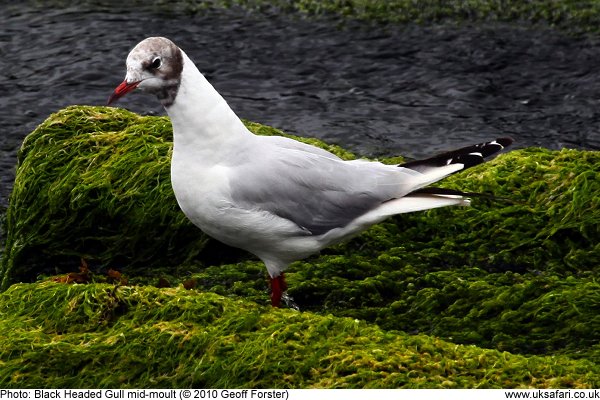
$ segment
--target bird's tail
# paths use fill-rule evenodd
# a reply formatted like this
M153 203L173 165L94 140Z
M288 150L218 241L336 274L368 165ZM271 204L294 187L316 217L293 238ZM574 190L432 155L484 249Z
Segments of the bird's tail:
M492 141L473 145L440 154L426 159L410 161L398 166L418 171L422 173L426 173L439 168L454 164L463 164L463 168L458 171L464 170L484 162L486 158L500 151L513 143L513 139L509 137L503 137Z
M398 166L420 172L420 182L413 191L402 197L388 200L375 209L364 215L360 219L366 225L372 224L392 215L449 206L469 206L471 197L477 197L495 200L510 200L483 193L465 192L452 189L430 187L429 185L442 179L447 176L466 169L484 162L486 158L500 151L514 142L509 136L492 141L469 146L456 150L444 153L427 159L407 162Z
M486 158L495 154L514 142L511 137L503 137L492 141L473 145L440 154L436 156L421 160L410 161L399 166L420 172L432 183L454 173L459 172L484 162ZM458 205L466 206L470 204L470 197L486 198L491 200L510 201L510 199L501 198L485 193L468 192L452 189L432 187L419 187L403 198L391 200L385 208L389 208L388 212L392 210L396 213L412 212L447 206Z
M520 202L514 200L509 198L497 196L489 193L471 192L466 192L458 190L445 188L431 187L426 187L424 188L418 189L408 194L407 196L428 196L426 195L435 196L444 196L453 197L459 196L468 198L475 197L482 199L493 201L499 201L514 204L520 204Z

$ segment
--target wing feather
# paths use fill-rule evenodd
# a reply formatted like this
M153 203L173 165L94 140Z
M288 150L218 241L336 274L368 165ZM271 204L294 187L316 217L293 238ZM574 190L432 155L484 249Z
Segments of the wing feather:
M313 151L308 152L301 148L290 148L277 145L262 152L264 158L257 160L247 160L243 167L235 169L236 173L231 179L236 181L231 186L231 196L236 206L246 208L257 208L292 221L302 228L309 231L314 235L321 235L332 229L342 227L388 200L403 196L418 187L421 174L405 169L373 162L369 163L348 162Z

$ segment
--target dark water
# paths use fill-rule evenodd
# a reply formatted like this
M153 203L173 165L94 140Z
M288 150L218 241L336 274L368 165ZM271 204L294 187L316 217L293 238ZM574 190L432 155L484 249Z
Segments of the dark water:
M376 27L354 23L340 28L334 21L311 21L273 13L261 15L240 10L211 10L193 15L136 9L93 10L88 7L54 9L0 3L0 206L5 205L13 181L16 152L24 136L51 113L71 104L103 105L113 89L125 76L124 62L129 50L142 39L155 34L169 37L184 49L241 117L279 127L291 133L320 137L366 155L402 154L413 158L507 134L518 140L518 146L568 147L599 149L600 49L598 38L573 38L548 29L512 25ZM118 104L137 112L164 114L155 98L133 93Z

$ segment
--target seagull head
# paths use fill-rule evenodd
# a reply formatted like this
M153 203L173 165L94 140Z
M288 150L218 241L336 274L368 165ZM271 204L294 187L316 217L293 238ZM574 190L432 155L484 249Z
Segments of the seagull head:
M182 51L169 39L162 37L151 37L145 39L136 45L128 55L126 63L127 71L125 79L114 91L108 100L108 105L137 88L145 92L155 94L165 107L172 104L179 88L183 66L183 58Z

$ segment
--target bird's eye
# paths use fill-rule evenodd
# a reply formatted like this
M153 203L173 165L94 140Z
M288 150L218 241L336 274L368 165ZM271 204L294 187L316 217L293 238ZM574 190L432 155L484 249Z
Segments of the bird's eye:
M159 57L155 57L157 58L154 58L150 67L152 68L150 69L156 69L160 68L160 67L162 63L160 58Z

